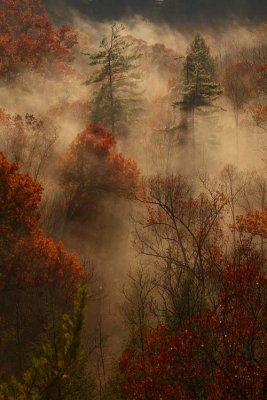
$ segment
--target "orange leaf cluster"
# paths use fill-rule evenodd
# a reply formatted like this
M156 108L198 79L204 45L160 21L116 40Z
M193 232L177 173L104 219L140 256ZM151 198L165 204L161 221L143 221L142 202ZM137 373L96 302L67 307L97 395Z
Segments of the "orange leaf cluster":
M123 155L116 152L116 141L114 137L104 129L95 125L91 125L78 135L62 158L60 167L61 171L61 185L68 191L69 200L67 206L72 208L74 213L83 210L83 212L102 198L103 194L114 193L117 195L128 196L133 194L138 184L139 173L135 162L124 158Z
M41 287L56 291L61 291L63 297L68 298L72 297L78 286L82 283L85 278L85 273L79 264L77 258L72 254L66 252L62 243L56 244L50 239L46 238L38 227L39 216L38 213L38 206L41 198L42 188L39 183L33 181L29 175L20 173L19 169L17 164L8 162L2 153L0 153L0 256L1 274L0 285L2 290L14 290L18 288L28 290L32 287L36 288Z
M256 104L255 104L250 107L250 111L254 120L256 124L257 125L263 129L267 130L267 106L259 103L258 103Z
M57 65L59 69L64 67L74 59L70 50L77 42L76 34L72 27L65 24L58 31L54 28L44 7L40 0L22 0L18 1L8 0L1 0L0 7L0 76L7 76L9 79L19 73L23 68L29 67L40 72L50 69L50 66Z
M236 219L236 224L234 228L235 229L242 235L243 234L249 234L252 236L257 236L257 235L262 237L265 238L267 237L267 207L264 211L260 211L258 210L249 212L245 215L238 216Z

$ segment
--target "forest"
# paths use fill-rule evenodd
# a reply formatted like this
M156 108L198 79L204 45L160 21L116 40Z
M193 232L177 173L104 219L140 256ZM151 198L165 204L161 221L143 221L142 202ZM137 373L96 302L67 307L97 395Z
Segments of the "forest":
M116 20L100 19L108 2L95 6L96 19L70 7L58 18L55 4L38 0L0 0L0 400L267 400L267 34L267 13L259 19L232 19L219 26L185 25L180 29L169 9L171 23L148 18L148 14L121 15L115 7ZM191 9L188 5L184 10L184 17ZM157 0L157 8L165 1Z

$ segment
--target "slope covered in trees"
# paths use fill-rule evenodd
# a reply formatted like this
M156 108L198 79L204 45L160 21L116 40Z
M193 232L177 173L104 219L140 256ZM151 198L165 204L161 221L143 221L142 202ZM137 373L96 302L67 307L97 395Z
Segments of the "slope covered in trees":
M198 400L265 400L267 395L267 340L266 321L267 288L266 253L267 225L266 143L267 117L267 69L266 24L239 27L237 42L232 30L182 33L160 24L154 25L137 17L124 23L94 23L74 14L74 26L54 24L40 0L9 1L3 0L0 4L0 334L0 399L74 400ZM96 15L124 10L120 2L110 10L107 3L90 1ZM178 5L167 1L150 3L154 10L167 14ZM194 6L181 6L185 14ZM146 5L136 2L135 7L141 10Z
M121 18L130 13L140 15L153 21L167 22L173 26L182 25L187 25L189 20L193 24L200 23L208 26L222 22L224 18L230 18L234 15L237 18L264 20L266 13L266 3L262 0L256 0L253 4L248 0L243 1L239 0L232 0L234 1L225 0L219 3L212 0L208 0L204 2L200 0L195 0L194 2L170 0L118 0L115 5L108 0L103 0L99 3L98 0L90 0L86 1L80 0L65 0L60 3L62 7L67 6L77 9L83 14L91 16L98 20L111 20ZM45 0L45 4L48 5L51 12L55 12L52 0Z
M20 172L17 164L9 163L1 152L0 178L1 182L1 193L0 197L1 207L0 227L1 257L1 334L6 339L2 342L1 349L2 366L1 371L1 380L16 374L21 374L29 362L28 355L33 343L39 340L51 318L56 318L56 314L64 312L71 312L73 302L78 288L86 282L86 272L80 265L75 255L67 252L62 243L55 244L52 240L46 237L38 226L39 217L38 206L40 202L42 190L41 186L28 175ZM56 334L54 326L50 333Z

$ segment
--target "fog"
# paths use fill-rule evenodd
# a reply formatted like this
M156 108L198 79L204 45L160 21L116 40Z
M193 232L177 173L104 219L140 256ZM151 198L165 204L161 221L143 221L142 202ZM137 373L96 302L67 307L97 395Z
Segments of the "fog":
M237 167L239 172L251 172L257 169L265 173L266 157L266 132L255 125L247 103L240 112L239 127L236 126L233 108L227 97L221 94L207 112L198 109L195 114L194 138L195 142L194 149L181 127L173 130L170 137L167 131L180 126L182 122L182 115L178 107L172 106L176 91L170 92L169 81L175 79L179 88L184 63L187 50L196 33L193 24L187 31L164 22L153 23L138 14L120 19L126 28L123 34L144 52L139 61L141 72L140 89L146 101L141 119L131 125L125 137L117 137L117 149L126 157L135 161L142 177L146 178L158 174L163 175L180 174L195 178L201 173L218 176L226 165L231 164ZM139 257L132 246L133 232L131 217L135 212L136 202L111 196L101 204L101 214L93 217L88 225L80 227L71 222L67 226L57 218L55 232L49 231L47 221L43 217L43 229L48 231L54 238L63 240L69 250L77 252L80 260L89 260L95 265L91 291L97 298L90 302L87 321L91 337L99 327L100 320L106 337L105 348L106 369L110 371L113 359L119 352L126 340L120 313L120 305L123 301L122 288L126 284L128 271L139 263ZM103 36L109 35L111 23L94 21L70 7L66 13L78 31L78 44L75 50L76 59L73 65L79 75L56 79L52 76L44 78L41 74L33 72L22 72L13 86L2 86L0 93L0 104L8 113L24 115L28 113L51 122L57 131L57 140L55 146L56 157L60 158L79 132L90 122L90 114L94 93L92 86L85 85L85 81L93 69L88 66L88 58L80 53L96 51ZM258 25L249 22L232 19L231 24L226 24L219 30L215 30L212 26L200 31L216 60L220 74L229 61L238 62L240 58L239 51L256 46L261 40ZM41 179L45 189L43 203L49 208L57 196L62 196L62 190L58 178L58 164L56 161L49 175ZM86 111L80 115L72 108L72 104L82 104ZM7 131L1 127L1 134L5 135Z

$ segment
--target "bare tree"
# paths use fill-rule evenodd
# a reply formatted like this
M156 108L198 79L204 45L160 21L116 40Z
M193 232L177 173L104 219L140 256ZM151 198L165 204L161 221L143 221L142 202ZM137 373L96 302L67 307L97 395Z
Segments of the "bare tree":
M234 225L236 221L237 212L238 208L240 212L241 200L244 198L245 190L249 183L249 178L248 174L239 173L236 167L232 165L227 165L223 170L221 174L221 191L225 194L227 201L227 205L230 211L231 219L231 224ZM236 246L236 232L237 231L233 230L233 241L234 249Z
M241 110L255 94L256 87L254 83L255 79L254 68L250 65L242 63L237 63L231 65L226 68L223 79L223 85L225 94L231 102L234 112L236 132L236 150L237 164L238 166L239 152L239 137L238 133L239 123L239 115Z
M123 287L124 302L122 305L121 309L123 317L130 330L131 337L134 344L141 349L143 355L145 351L145 333L148 328L151 327L152 322L155 317L156 308L155 295L156 284L149 271L142 265L139 265L134 271L130 271L128 277L128 282L127 287Z
M218 190L202 192L195 194L193 186L187 179L181 176L162 178L158 176L144 182L144 191L139 200L144 207L144 211L134 219L136 242L136 247L139 253L151 260L159 272L158 286L161 292L166 311L169 315L173 313L174 318L183 322L184 305L187 301L188 311L192 315L201 303L209 287L208 277L217 266L219 269L219 258L213 255L220 250L222 235L220 223L223 212L227 204L227 198Z
M1 146L11 161L14 161L19 163L22 170L28 173L36 180L40 179L43 180L49 166L49 161L53 155L54 147L58 137L56 128L48 121L44 122L44 121L32 115L26 114L23 118L19 114L9 118L7 124L0 126L0 138Z

